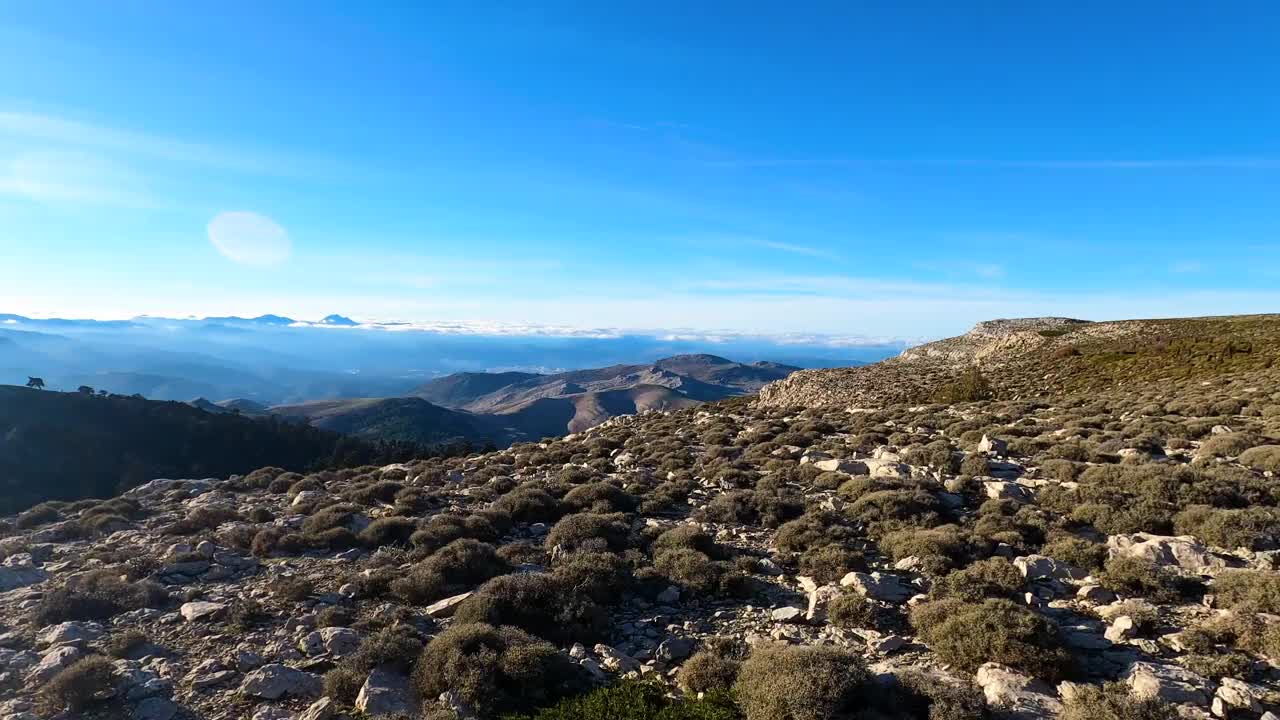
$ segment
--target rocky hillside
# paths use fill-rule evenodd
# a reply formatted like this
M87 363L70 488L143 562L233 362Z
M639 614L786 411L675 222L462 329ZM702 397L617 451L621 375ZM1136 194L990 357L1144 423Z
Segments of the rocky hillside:
M1280 315L1243 316L1092 322L1063 318L1034 318L981 322L965 335L910 348L897 357L864 367L800 371L760 392L762 403L774 406L835 406L872 408L898 403L916 403L934 401L966 384L967 376L977 370L989 385L990 397L1014 399L1097 391L1132 385L1195 382L1243 372L1266 372L1280 362Z
M50 503L4 521L0 553L0 719L103 717L313 720L374 717L447 718L806 720L958 720L996 718L1085 720L1274 719L1280 698L1280 376L1259 360L1271 349L1236 345L1243 332L1185 352L1131 343L1132 355L1097 363L1112 374L1091 379L1059 364L1055 381L1088 388L1030 400L1029 378L982 364L996 400L848 408L898 396L886 388L850 384L838 400L799 410L772 390L765 404L744 398L613 420L563 438L489 453L306 475L268 468L222 480L159 480L103 502ZM1108 331L1128 325L1053 322L1025 327L1004 323L933 348L953 348L963 369L1001 342L1025 359L1071 335L1083 358L1095 356ZM1221 328L1232 322L1266 330L1271 318L1194 320ZM1204 335L1170 339L1174 348L1195 348ZM890 367L926 367L904 357Z
M156 477L223 476L271 463L298 470L344 463L395 459L426 451L419 445L396 447L347 438L313 427L238 416L222 411L211 413L184 403L154 401L132 397L56 392L0 385L0 512L14 512L48 499L72 500L105 496Z

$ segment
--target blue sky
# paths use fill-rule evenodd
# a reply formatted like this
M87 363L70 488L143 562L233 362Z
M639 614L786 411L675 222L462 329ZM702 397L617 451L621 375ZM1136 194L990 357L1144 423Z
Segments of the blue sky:
M1268 3L1044 3L1040 2L782 3L427 3L271 2L8 2L0 22L0 312L106 317L274 312L312 319L334 311L364 319L490 321L578 326L918 336L954 334L978 319L1047 313L1102 318L1276 311L1280 306L1280 10Z

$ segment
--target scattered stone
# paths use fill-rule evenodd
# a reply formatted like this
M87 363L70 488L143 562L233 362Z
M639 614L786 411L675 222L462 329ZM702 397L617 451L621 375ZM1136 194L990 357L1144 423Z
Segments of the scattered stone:
M318 676L276 663L263 666L255 670L245 677L240 689L244 694L272 700L287 696L294 697L305 697L318 695L321 690L321 680Z
M355 710L372 716L391 715L412 715L416 713L407 677L384 668L375 668L369 674L360 690L355 703Z
M190 622L196 622L214 619L222 614L226 609L226 605L221 603L201 601L184 603L179 611L183 618Z
M866 597L877 600L898 603L903 602L916 593L914 589L902 583L899 577L895 575L875 572L869 574L855 571L847 574L840 581L841 587L850 588Z

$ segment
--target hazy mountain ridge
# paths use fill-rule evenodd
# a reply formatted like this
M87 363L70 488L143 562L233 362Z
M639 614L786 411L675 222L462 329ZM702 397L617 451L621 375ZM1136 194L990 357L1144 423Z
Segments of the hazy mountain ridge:
M173 400L242 398L266 405L297 403L320 399L406 396L427 381L458 372L487 372L493 369L542 372L542 368L595 368L710 350L735 357L762 357L802 367L844 366L891 356L903 348L903 342L872 338L834 343L820 337L783 339L743 335L703 339L664 332L580 331L565 328L507 327L453 323L369 323L336 314L311 323L279 315L248 317L167 318L146 316L116 321L32 318L7 313L0 316L0 381L22 383L28 375L43 377L51 389L72 390L83 384L125 395L137 393L153 399Z

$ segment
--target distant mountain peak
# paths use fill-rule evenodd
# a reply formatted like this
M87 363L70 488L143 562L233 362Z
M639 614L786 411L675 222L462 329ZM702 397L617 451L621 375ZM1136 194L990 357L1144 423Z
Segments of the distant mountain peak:
M247 318L236 316L230 316L208 317L204 318L204 322L211 322L281 326L291 325L295 323L293 319L286 317L270 314L266 314L251 318Z
M320 324L334 326L345 326L349 327L359 325L359 323L346 316L335 314L330 314L320 320Z

